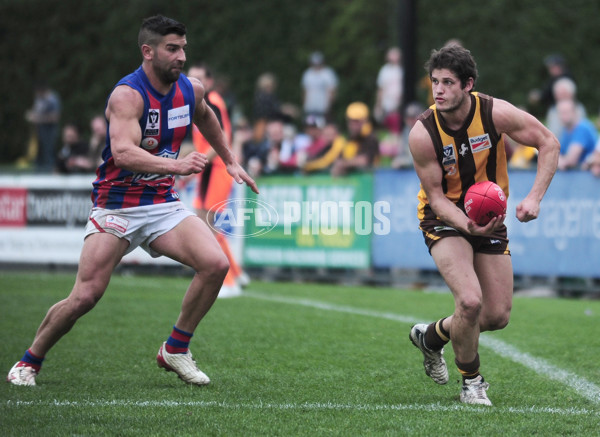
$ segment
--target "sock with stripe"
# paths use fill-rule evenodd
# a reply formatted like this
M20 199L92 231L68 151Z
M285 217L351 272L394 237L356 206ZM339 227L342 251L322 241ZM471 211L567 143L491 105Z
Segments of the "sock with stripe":
M165 350L170 354L183 354L187 353L189 346L190 340L194 333L188 333L184 331L179 329L174 326L171 334L167 341L165 346Z
M436 322L429 324L425 334L425 344L430 350L435 351L442 349L450 340L450 333L443 328L443 321L447 318L442 318Z
M44 357L39 357L33 354L29 348L20 361L18 367L27 366L31 367L39 373L41 369L42 364L44 360Z
M472 362L468 363L462 363L455 359L455 363L458 369L462 376L463 385L465 380L466 379L471 379L475 378L480 375L479 371L480 363L479 354L477 354L475 358Z

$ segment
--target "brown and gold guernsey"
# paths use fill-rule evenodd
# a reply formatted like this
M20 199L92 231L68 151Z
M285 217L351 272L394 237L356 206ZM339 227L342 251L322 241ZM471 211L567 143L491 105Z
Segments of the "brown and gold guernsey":
M493 98L482 93L472 92L471 97L472 103L470 112L463 126L457 130L449 129L433 105L419 117L431 137L439 163L443 172L442 188L447 198L456 204L460 209L464 210L463 202L467 189L476 182L489 180L498 184L508 196L508 179L506 154L504 140L502 136L498 134L492 120ZM421 186L418 196L419 201L418 214L419 220L423 219L425 206L429 203L425 192Z

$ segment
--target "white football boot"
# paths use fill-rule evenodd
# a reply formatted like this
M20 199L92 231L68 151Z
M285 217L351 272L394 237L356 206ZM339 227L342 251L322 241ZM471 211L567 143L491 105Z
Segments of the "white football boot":
M31 386L36 386L35 378L38 373L33 367L25 365L18 361L11 369L9 372L6 381L14 385Z
M460 402L468 404L474 404L491 406L492 404L488 398L486 392L489 387L489 383L485 382L482 376L478 375L476 378L470 379L466 379L463 384L460 396Z
M210 381L209 377L197 368L196 364L192 357L191 351L189 351L184 354L170 354L165 349L165 341L158 350L157 361L158 366L165 369L165 370L174 372L186 383L198 385L208 385Z
M425 373L433 379L437 383L442 385L447 383L449 379L448 371L446 363L443 357L443 348L438 351L434 351L427 348L424 342L425 334L428 324L416 324L411 329L409 337L414 346L422 351L424 358L424 363Z

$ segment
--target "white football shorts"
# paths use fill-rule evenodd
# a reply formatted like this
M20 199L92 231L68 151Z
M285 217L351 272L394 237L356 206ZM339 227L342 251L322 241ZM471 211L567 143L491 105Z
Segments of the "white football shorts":
M158 237L168 232L189 216L196 216L181 201L119 209L106 209L94 207L91 211L85 230L85 238L93 233L108 232L120 238L125 238L130 244L125 254L132 251L139 246L155 258L162 255L150 248L150 244Z

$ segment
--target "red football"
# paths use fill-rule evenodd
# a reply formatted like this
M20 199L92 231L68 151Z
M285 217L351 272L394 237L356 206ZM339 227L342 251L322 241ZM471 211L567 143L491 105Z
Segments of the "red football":
M506 213L507 203L507 198L501 187L490 181L484 181L473 184L467 191L464 201L465 210L469 218L482 226L486 225L493 217Z

